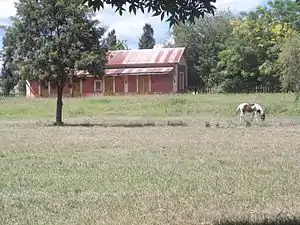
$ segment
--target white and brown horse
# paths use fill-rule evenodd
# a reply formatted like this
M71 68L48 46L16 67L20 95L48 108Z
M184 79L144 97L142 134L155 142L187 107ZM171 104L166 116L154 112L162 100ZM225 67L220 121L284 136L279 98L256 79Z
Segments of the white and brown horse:
M256 103L242 103L240 104L239 104L236 110L236 114L240 113L240 121L245 121L244 117L245 113L249 113L252 114L251 121L253 120L253 117L255 117L257 123L258 121L258 115L260 115L261 122L265 120L265 113L261 105L260 105Z

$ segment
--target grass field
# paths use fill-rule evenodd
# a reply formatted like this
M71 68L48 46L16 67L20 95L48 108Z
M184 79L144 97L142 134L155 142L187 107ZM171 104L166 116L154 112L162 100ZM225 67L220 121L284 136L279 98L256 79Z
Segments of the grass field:
M300 106L293 105L293 95L285 94L271 94L267 95L205 95L108 97L64 100L64 121L74 126L57 127L49 126L55 117L55 99L27 100L23 98L4 99L0 100L0 224L57 224L61 225L128 224L207 224L218 223L222 220L238 221L245 220L254 224L268 224L273 218L274 224L300 224L300 220L292 220L276 223L276 218L299 216L300 210L300 121ZM266 107L267 115L265 123L261 126L254 124L246 129L235 113L236 105L244 101L257 102ZM212 127L208 128L204 126L205 121L211 122ZM90 127L75 125L94 124ZM214 127L219 122L219 128Z
M172 96L166 95L144 96L132 96L110 97L79 99L64 99L64 114L67 119L71 118L94 117L108 116L117 117L175 117L215 117L230 117L235 116L235 110L238 104L245 101L261 103L266 109L269 116L296 116L300 115L300 104L298 107L293 104L294 96L291 94L276 94L254 95L245 95L186 95ZM0 100L1 107L0 112L0 118L5 120L8 119L42 119L49 118L53 120L55 111L55 99L38 99L24 100L24 98L9 99Z

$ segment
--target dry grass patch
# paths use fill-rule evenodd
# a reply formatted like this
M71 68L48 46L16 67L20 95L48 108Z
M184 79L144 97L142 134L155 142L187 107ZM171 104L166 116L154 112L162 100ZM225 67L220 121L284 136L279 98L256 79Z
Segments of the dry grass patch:
M123 224L191 224L212 223L224 218L237 221L249 218L255 222L255 218L275 218L278 213L287 212L291 215L299 215L300 209L300 170L300 131L299 126L290 126L280 127L278 122L274 121L274 126L259 127L253 125L250 130L234 121L220 121L224 129L208 129L203 126L204 120L182 120L190 126L108 127L48 127L20 120L17 127L13 122L0 122L0 163L1 167L0 180L0 220L2 224ZM155 124L161 122L154 120Z

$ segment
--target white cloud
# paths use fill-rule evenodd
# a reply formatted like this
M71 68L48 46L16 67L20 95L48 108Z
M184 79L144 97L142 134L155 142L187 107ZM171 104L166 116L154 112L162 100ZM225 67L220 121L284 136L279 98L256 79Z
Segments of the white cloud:
M122 16L119 15L119 13L114 13L115 9L113 9L106 4L104 10L96 13L96 18L100 20L105 25L109 26L109 30L114 29L116 30L116 34L119 38L127 41L131 48L137 48L138 44L138 40L142 33L142 30L145 23L150 23L154 30L154 37L157 43L162 42L167 38L168 38L168 34L169 26L166 22L161 22L159 17L152 17L151 14L139 12L135 15L132 13L131 15L128 11L124 12Z
M127 42L130 48L137 48L138 44L138 39L141 35L143 26L146 22L151 24L154 30L156 42L158 44L162 43L168 39L169 35L168 33L169 29L169 25L164 21L160 21L160 17L151 17L151 14L139 12L135 15L128 12L124 12L122 16L121 16L113 11L116 11L106 4L104 9L96 13L96 17L101 21L103 25L109 26L109 30L115 29L118 37L123 40L127 40ZM254 8L265 0L217 0L216 6L218 10L230 8L234 11L246 11ZM8 17L15 15L16 9L15 11L14 4L17 0L0 0L0 20L5 22Z
M0 0L0 19L6 19L10 17L11 16L15 15L16 11L14 3L17 1L15 0Z
M261 4L265 0L219 0L219 1L217 0L215 6L216 6L218 10L226 9L230 8L231 10L236 12L241 11L246 11L254 9L256 7Z

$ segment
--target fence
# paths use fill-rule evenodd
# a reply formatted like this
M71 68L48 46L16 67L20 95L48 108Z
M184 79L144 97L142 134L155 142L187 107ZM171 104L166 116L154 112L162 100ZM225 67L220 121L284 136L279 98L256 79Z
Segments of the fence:
M243 93L277 93L282 92L281 87L277 85L256 85L255 87L248 89L242 92ZM207 88L209 87L201 89L196 89L196 91L195 92L195 88L189 88L190 93L191 92L202 93L204 94L207 93L212 94L216 93L220 93L220 88L216 87L212 88Z
M273 86L274 85L258 85L260 86L256 86L255 89L255 93L273 93L282 92L281 87L277 85Z
M254 88L246 90L243 92L241 93L276 93L283 92L280 87L281 86L262 85L258 85L254 87ZM188 87L188 92L196 93L209 94L213 94L220 93L220 88L211 88L197 89L190 87L189 89ZM17 88L15 88L10 92L10 96L25 96L25 94L20 92ZM0 87L0 97L4 97L4 94ZM290 91L286 91L284 92L288 92Z

